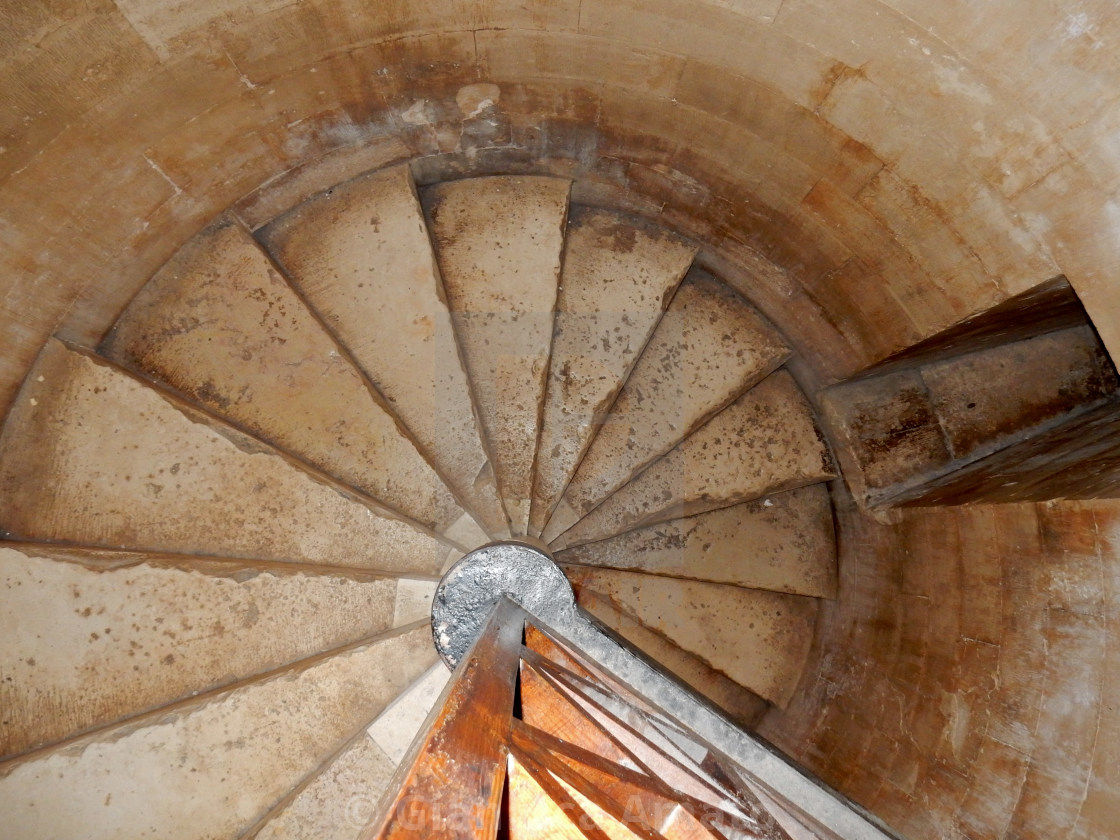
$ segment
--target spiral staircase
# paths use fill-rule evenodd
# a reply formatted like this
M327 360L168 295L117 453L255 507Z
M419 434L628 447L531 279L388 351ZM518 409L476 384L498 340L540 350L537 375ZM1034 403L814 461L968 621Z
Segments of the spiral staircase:
M252 229L232 211L203 230L150 280L95 349L48 342L30 373L0 437L0 520L4 583L0 792L6 837L358 837L448 675L433 649L428 615L437 580L462 554L491 541L519 539L547 547L577 590L579 605L745 727L792 698L809 651L818 601L835 595L836 559L828 481L835 476L832 459L789 366L791 349L746 299L699 264L690 241L638 218L571 202L569 181L543 176L493 176L417 186L405 164L340 183Z

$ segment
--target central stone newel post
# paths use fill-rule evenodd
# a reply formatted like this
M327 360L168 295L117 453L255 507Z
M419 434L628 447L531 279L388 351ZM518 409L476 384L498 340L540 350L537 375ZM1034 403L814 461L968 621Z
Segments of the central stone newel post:
M457 561L444 576L435 593L432 611L432 630L436 648L446 664L453 669L470 649L484 628L497 601L504 595L547 625L559 628L570 626L578 615L571 585L550 556L543 550L522 542L501 542L478 548Z

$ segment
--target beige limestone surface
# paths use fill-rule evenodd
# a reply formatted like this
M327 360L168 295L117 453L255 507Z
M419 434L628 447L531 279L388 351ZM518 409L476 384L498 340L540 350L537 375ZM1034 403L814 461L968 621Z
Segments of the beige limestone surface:
M376 817L378 801L392 779L396 766L367 735L364 731L320 773L308 782L293 798L267 817L259 831L249 835L257 840L357 840L364 835L363 829Z
M767 702L752 691L742 686L694 654L688 652L636 619L608 597L584 588L578 595L578 605L699 694L716 705L740 725L751 726L768 707Z
M815 484L706 513L656 524L557 552L558 563L634 571L818 597L834 597L836 582L836 554L832 512L827 485Z
M43 342L56 331L92 347L138 287L186 240L248 191L342 152L384 144L384 161L414 157L431 173L445 153L462 174L541 167L574 175L584 195L654 213L742 271L751 295L818 375L835 382L1016 290L1061 273L1069 276L1110 348L1120 350L1120 241L1117 236L1120 19L1111 3L1017 2L597 0L372 3L361 0L13 3L4 6L0 184L0 401L9 406ZM868 551L864 532L850 532L850 612L840 610L814 698L797 716L812 736L785 741L806 765L916 840L1012 833L1099 839L1120 836L1117 744L1116 673L1115 616L1054 609L1049 590L1078 581L1061 550L1028 554L1032 541L1053 540L1055 519L1079 523L1062 537L1078 545L1100 534L1097 571L1084 592L1114 592L1115 535L1066 511L1033 524L1035 506L1006 505L998 518L971 508L937 508L913 545L892 532L880 551ZM511 126L508 148L474 148L456 92L482 79L500 83L502 96L480 121ZM874 588L907 578L907 561L938 585L936 598ZM978 518L967 550L952 547L958 514ZM1006 628L1002 639L986 626L993 609ZM414 115L445 115L441 123L404 121Z
M428 618L430 619L432 602L437 584L435 579L421 579L399 578L396 583L393 617L393 626L399 626Z
M192 413L119 370L52 341L40 358L0 439L0 526L19 537L120 548L294 561L436 575L451 547L417 527L372 508L313 478L258 442Z
M148 719L15 767L0 779L0 796L8 833L21 838L156 836L167 838L233 837L253 825L309 773L358 732L372 711L384 706L436 659L427 626L418 625L349 649L290 672L181 707L175 713Z
M903 509L891 523L879 522L842 499L836 509L841 531L841 600L823 603L815 648L802 691L784 712L772 711L763 722L761 734L834 786L859 793L859 800L909 837L934 839L958 833L997 836L991 827L1001 825L1006 836L1114 838L1120 776L1120 715L1114 701L1120 657L1111 642L1118 629L1120 505L1115 499L1028 504L965 505ZM936 686L936 703L906 702L911 686ZM909 780L905 788L881 787L884 776L896 773ZM937 808L926 792L935 787L954 808Z
M424 193L429 224L457 334L471 380L503 502L514 535L526 535L532 494L532 474L546 385L568 205L569 181L536 177L493 177L448 182L433 186Z
M539 535L603 418L638 358L696 252L694 247L670 234L621 215L600 210L572 207L568 223L547 390L536 459L530 529L533 536Z
M399 765L405 757L412 743L441 696L453 673L441 660L436 663L390 704L367 729L368 736L395 765Z
M587 515L566 532L549 543L556 550L606 538L637 527L714 510L774 493L826 480L834 476L831 457L816 426L810 406L788 371L778 371L742 396Z
M445 532L464 512L342 350L304 304L246 230L226 218L198 235L146 285L115 325L101 349L112 360L173 387L189 401L306 460L335 477L438 532Z
M818 599L710 583L682 580L614 570L568 567L567 573L575 586L607 597L632 616L685 651L695 655L742 686L782 707L793 695L810 649Z
M1109 197L1117 182L1115 156L1106 152L1118 110L1110 94L1118 70L1101 47L1117 35L1107 16L1034 4L1027 24L992 7L972 15L952 6L793 3L772 20L713 4L566 3L528 11L498 2L466 10L441 5L404 15L394 7L316 2L261 7L225 0L198 9L172 5L154 18L165 34L145 41L132 23L136 4L100 7L96 14L77 6L21 7L11 22L13 53L3 76L13 99L1 172L11 178L4 209L17 223L5 265L18 279L18 293L6 304L18 352L5 367L8 396L43 339L64 319L72 336L97 334L103 320L185 237L247 191L329 153L392 136L404 155L461 149L456 124L418 127L393 121L418 102L462 119L454 93L492 73L508 86L495 115L538 128L573 98L593 101L578 128L542 131L534 149L586 157L586 166L624 158L628 187L668 187L685 207L668 208L717 236L725 224L795 275L797 312L806 313L805 290L819 303L813 324L840 323L856 359L888 351L915 332L930 331L1024 282L1069 273L1109 344L1115 345L1116 319L1111 316ZM876 166L894 186L877 185L824 221L802 191L808 174L850 196L859 193ZM566 149L580 129L590 134L601 127L623 135ZM63 254L69 225L91 237L88 246ZM924 240L952 255L930 272L922 268L934 251ZM735 95L700 98L712 79ZM801 140L818 134L831 139L821 154ZM40 214L16 214L20 202L39 198ZM836 256L827 267L810 262L824 252ZM362 70L385 71L374 87ZM899 317L870 328L885 310ZM39 287L42 309L26 308Z
M407 166L401 166L370 174L325 191L259 231L259 237L292 278L294 284L348 350L446 482L494 538L501 536L507 528L477 425L470 392L424 220Z
M790 351L764 319L736 292L707 273L696 269L684 280L579 465L544 536L547 541L568 528L655 459L663 455L738 396L765 377L786 359Z
M422 583L351 573L289 569L280 564L256 567L243 562L137 555L115 569L80 563L81 554L69 554L44 546L13 544L0 550L0 632L6 640L0 655L0 705L6 710L0 736L0 756L8 756L158 707L203 690L211 690L359 640L414 620L398 608L399 588Z

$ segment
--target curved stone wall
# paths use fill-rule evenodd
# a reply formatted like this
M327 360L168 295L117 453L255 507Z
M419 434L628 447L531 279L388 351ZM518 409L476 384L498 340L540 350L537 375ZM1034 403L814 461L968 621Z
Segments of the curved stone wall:
M1120 503L1109 500L909 510L894 525L879 524L851 510L841 511L841 598L825 604L818 625L817 662L808 667L797 700L785 711L773 710L760 732L911 838L1099 838L1120 836L1120 657L1115 640L1120 632Z
M825 385L1058 274L1068 276L1111 352L1120 352L1120 249L1115 191L1120 181L1120 21L1111 4L989 3L850 0L579 0L436 2L80 0L2 1L0 21L0 406L6 405L50 334L92 345L138 288L186 240L231 204L251 223L364 169L411 158L419 180L495 171L541 171L572 175L581 202L634 209L698 239L705 260L744 291L785 333L804 361L803 379ZM918 511L889 526L845 514L839 523L846 550L840 599L818 631L819 664L797 705L765 730L811 768L915 837L983 837L1118 836L1117 723L1107 681L1116 613L1116 545L1106 533L1116 510L1106 503L1090 509L1069 505ZM1028 552L1016 541L1019 531L1052 535ZM969 539L945 539L967 525Z
M1065 272L1082 295L1107 344L1116 347L1116 325L1108 312L1116 248L1110 199L1120 169L1107 141L1116 114L1112 31L1117 23L1102 10L1073 13L1040 4L977 11L970 6L765 0L743 4L575 0L522 4L494 2L408 4L343 2L154 4L121 2L5 4L3 197L6 334L14 350L4 374L5 394L45 335L60 326L76 339L97 331L130 290L200 225L259 184L327 153L376 141L383 159L473 149L524 148L530 155L574 159L608 190L637 190L662 212L748 263L766 260L781 270L765 289L793 325L810 316L817 322L806 350L826 377L842 375L1029 286Z

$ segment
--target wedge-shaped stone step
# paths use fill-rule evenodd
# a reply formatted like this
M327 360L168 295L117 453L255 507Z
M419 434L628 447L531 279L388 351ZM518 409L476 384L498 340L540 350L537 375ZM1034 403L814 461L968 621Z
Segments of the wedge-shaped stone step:
M555 557L558 563L636 571L817 597L834 598L836 583L836 552L832 510L827 485L815 484L710 512L636 529L601 541L589 543L559 552Z
M752 691L742 686L695 655L684 650L633 617L606 596L593 592L585 587L579 592L578 602L581 607L656 663L721 709L734 721L743 727L752 728L771 705ZM578 570L573 570L572 577L578 575Z
M499 490L514 536L527 534L534 464L552 337L570 182L554 178L501 176L440 183L424 191L423 198L447 296L494 465Z
M445 532L465 513L321 323L310 312L244 227L225 219L200 233L154 276L124 312L101 347L102 356L167 385L200 407L295 455L436 531Z
M395 771L438 700L452 673L439 661L399 696L321 771L312 777L266 819L259 831L245 835L260 840L319 840L323 838L358 838L377 815L376 808Z
M742 396L605 501L564 534L550 541L554 550L603 539L646 525L714 510L834 477L832 459L813 420L812 409L788 371L777 371Z
M659 228L603 210L574 207L570 210L556 316L547 392L536 459L529 533L539 535L591 440L602 414L611 406L695 254L694 247Z
M392 703L367 730L368 735L396 765L402 762L417 733L421 730L426 719L440 697L451 677L451 671L441 662L434 666Z
M611 599L618 607L683 650L698 657L739 684L778 706L785 706L795 690L810 647L818 604L817 599L709 583L620 571L569 567L565 569L574 586Z
M35 365L0 436L0 527L19 538L168 552L295 561L437 575L451 547L440 539L311 477L259 442L173 401L117 368L50 340Z
M329 325L453 491L496 539L509 533L482 442L469 387L424 220L407 165L361 176L306 202L259 231L257 235L288 274L295 287Z
M89 839L149 836L173 839L236 837L270 811L308 773L323 764L436 659L428 625L421 625L313 660L269 678L173 707L167 714L155 714L51 753L0 770L0 799L5 805L5 831L14 838L82 837Z
M357 840L364 835L367 826L375 816L381 796L392 780L396 765L364 731L289 801L284 801L274 814L268 816L258 830L244 835L245 839L270 840Z
M694 269L682 284L582 460L544 534L546 541L567 529L656 458L663 455L747 389L764 378L788 358L789 349L753 307L734 290L699 269Z
M427 584L429 605L433 584L426 581L403 581L360 574L284 568L282 564L262 565L143 554L102 557L95 551L59 551L48 545L0 544L0 630L6 642L0 650L0 705L5 711L0 729L0 757L6 757L150 710L198 692L239 681L391 629L402 618L416 620L426 611L417 609L419 586Z
M400 626L421 620L430 620L432 604L438 581L434 579L403 578L394 578L396 583L394 605L393 626Z

